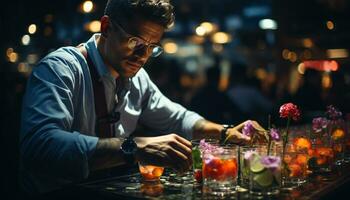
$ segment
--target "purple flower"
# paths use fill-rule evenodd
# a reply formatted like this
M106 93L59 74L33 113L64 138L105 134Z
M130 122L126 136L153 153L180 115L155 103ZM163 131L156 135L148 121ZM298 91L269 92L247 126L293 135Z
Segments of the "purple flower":
M328 105L330 106L327 106L327 110L326 112L330 119L334 120L338 118L342 117L342 112L341 112L336 108L332 105Z
M245 124L243 128L242 133L247 136L251 136L255 133L255 129L253 125L252 121L248 120Z
M244 153L244 160L251 160L253 156L257 154L255 151L251 150L247 151Z
M328 120L327 119L322 117L317 117L319 118L314 118L312 122L312 127L313 131L317 133L320 132L326 128L327 128L328 122Z
M265 168L272 169L276 169L280 167L281 163L281 158L277 156L263 156L261 159L261 164L264 165Z
M270 128L270 135L272 139L272 140L277 141L281 140L280 139L280 134L277 129L272 128L271 130Z
M207 158L212 157L211 154L213 154L215 152L219 153L223 151L223 148L219 147L220 146L210 144L206 142L205 143L205 139L201 139L199 144L199 148L204 159L209 159Z

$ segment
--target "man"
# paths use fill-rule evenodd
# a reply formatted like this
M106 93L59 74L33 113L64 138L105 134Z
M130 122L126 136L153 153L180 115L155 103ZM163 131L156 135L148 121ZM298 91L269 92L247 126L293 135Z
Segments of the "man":
M127 163L131 164L141 162L173 168L181 172L191 168L191 143L186 139L193 138L213 137L220 138L221 133L225 137L229 135L232 141L238 143L250 140L239 132L243 125L228 129L219 124L206 121L200 116L171 101L163 95L153 83L146 72L142 67L147 61L149 57L159 55L162 50L159 43L165 30L174 23L173 8L168 0L109 0L105 10L105 14L101 19L101 34L93 35L89 41L77 47L64 47L50 54L40 61L28 81L28 85L23 105L23 110L20 139L21 163L20 175L22 188L28 193L42 193L54 190L66 184L87 178L91 171L109 168ZM156 137L131 137L138 123L142 124L162 134Z

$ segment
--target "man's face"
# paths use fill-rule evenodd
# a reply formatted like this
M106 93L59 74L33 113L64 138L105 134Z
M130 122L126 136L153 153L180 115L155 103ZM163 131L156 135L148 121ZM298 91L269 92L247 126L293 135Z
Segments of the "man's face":
M111 68L112 67L121 77L129 78L134 76L147 61L150 56L152 55L152 51L156 49L164 32L164 27L154 22L148 20L144 20L139 17L135 17L135 18L127 23L122 23L115 20L109 19L109 25L111 31L106 40L105 55L106 60Z

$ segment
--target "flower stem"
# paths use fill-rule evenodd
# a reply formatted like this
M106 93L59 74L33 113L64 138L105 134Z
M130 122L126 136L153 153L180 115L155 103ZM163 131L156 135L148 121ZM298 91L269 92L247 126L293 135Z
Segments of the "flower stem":
M269 135L268 145L267 149L268 147L267 152L268 157L270 155L271 141L271 136Z
M283 143L282 156L284 160L285 150L286 146L288 142L289 132L289 127L291 119L291 116L288 116L287 125L286 124L286 129L285 133L283 137Z
M271 141L272 140L271 133L271 116L269 113L268 118L268 132L269 130L268 138L267 155L270 155Z

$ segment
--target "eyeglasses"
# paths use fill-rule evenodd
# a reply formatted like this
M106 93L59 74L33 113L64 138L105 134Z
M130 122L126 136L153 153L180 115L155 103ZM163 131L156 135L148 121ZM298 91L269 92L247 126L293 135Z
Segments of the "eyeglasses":
M146 48L146 53L152 57L156 57L163 53L163 48L159 45L152 43L150 43L139 37L135 36L132 35L126 32L118 22L114 23L111 19L111 24L114 26L118 27L128 38L128 42L127 44L129 49L133 51L134 51Z

